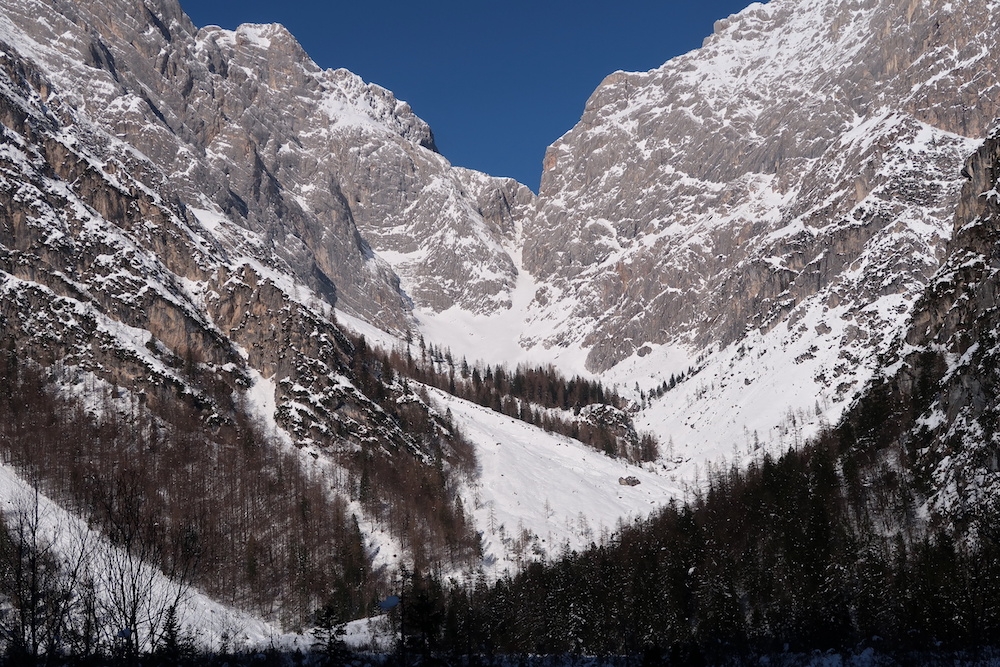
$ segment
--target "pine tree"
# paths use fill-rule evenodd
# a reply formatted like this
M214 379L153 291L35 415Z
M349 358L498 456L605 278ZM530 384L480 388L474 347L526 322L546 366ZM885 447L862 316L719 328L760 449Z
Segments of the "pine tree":
M344 665L349 661L351 654L344 640L346 632L346 623L333 605L329 604L317 612L315 616L315 626L311 632L313 636L313 642L312 646L314 653L320 657L320 664L332 667Z

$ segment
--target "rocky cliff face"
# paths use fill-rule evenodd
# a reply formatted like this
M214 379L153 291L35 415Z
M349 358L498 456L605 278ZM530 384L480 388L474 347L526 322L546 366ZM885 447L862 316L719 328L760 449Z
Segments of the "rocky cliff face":
M1000 466L997 447L1000 434L1000 380L998 366L1000 319L996 313L1000 273L1000 134L994 132L964 166L966 180L955 216L955 228L947 256L915 308L908 332L896 351L899 359L891 366L878 390L890 396L887 407L904 415L893 420L901 423L894 442L908 453L919 489L925 494L929 516L935 520L966 525L987 514L986 508L1000 506Z
M335 431L349 439L388 428L369 399L352 387L348 364L354 348L331 321L332 309L317 295L295 285L292 277L243 258L235 262L218 237L209 234L172 189L152 190L129 174L131 165L112 157L95 159L101 133L56 97L42 101L51 84L31 65L7 55L0 62L3 94L0 105L3 139L0 226L3 298L0 305L6 343L26 359L125 387L165 417L174 401L195 401L212 422L239 408L240 394L266 378L277 383L277 405L281 426L300 436L298 445L331 443L315 433ZM325 402L343 406L348 418L331 409L320 417L307 407L295 408L296 392L320 395ZM409 444L406 435L398 433L382 439L397 446ZM361 430L336 427L347 420ZM273 422L273 413L257 416Z
M878 358L901 334L912 305L943 258L961 183L961 166L1000 111L996 41L1000 12L988 2L788 2L773 0L719 22L703 47L647 73L612 73L588 100L581 122L547 150L537 213L524 224L523 267L538 283L527 312L537 334L525 342L549 349L585 350L587 368L628 386L653 387L683 369L706 368L697 380L655 402L645 414L646 425L696 452L725 453L752 440L779 442L779 434L833 420L879 366Z
M241 26L235 33L212 27L197 30L173 0L145 3L50 3L27 0L6 6L0 24L11 47L46 72L61 101L122 142L107 142L106 152L128 152L134 175L152 190L168 184L210 232L221 217L228 221L219 239L228 250L285 270L322 298L387 330L407 330L411 301L442 309L457 303L472 310L503 302L514 268L491 252L510 233L479 211L497 198L522 199L531 194L508 181L474 177L453 168L435 151L431 129L391 93L344 70L320 70L281 25ZM402 293L396 273L372 251L386 250L406 279ZM447 240L463 237L461 249Z
M379 568L396 552L421 559L446 550L468 563L474 556L475 534L462 516L455 487L474 467L473 456L445 419L370 357L337 324L335 308L401 334L411 326L411 302L388 263L376 257L361 228L384 215L427 212L429 193L452 193L457 211L498 234L510 224L504 196L512 184L454 169L434 151L431 130L388 92L345 71L320 71L280 26L246 26L235 32L194 28L175 3L28 3L7 3L0 12L0 318L5 353L45 369L51 382L92 410L91 397L109 394L133 415L138 412L168 435L177 414L194 415L206 441L229 442L240 429L263 433L270 444L297 452L305 470L329 475L331 495L352 504L355 517L369 516L367 557ZM417 479L429 510L395 500ZM475 280L457 280L449 297L479 299Z
M610 75L589 100L580 123L546 152L539 215L526 230L525 268L541 280L559 287L567 304L550 310L572 312L561 332L586 322L583 344L591 347L588 367L605 370L647 342L686 341L701 347L738 341L748 328L771 328L820 291L839 301L855 301L852 314L889 293L910 299L938 260L957 188L957 167L971 147L962 137L981 137L996 111L998 84L994 74L996 11L989 3L896 2L776 2L752 7L719 24L702 48L648 73ZM895 286L847 281L848 268L860 261L895 273Z

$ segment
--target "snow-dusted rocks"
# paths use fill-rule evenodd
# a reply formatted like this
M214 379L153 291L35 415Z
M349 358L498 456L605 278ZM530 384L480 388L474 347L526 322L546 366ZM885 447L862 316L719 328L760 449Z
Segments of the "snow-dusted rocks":
M993 530L978 520L1000 504L1000 467L997 454L1000 387L997 302L1000 255L1000 133L995 131L966 163L963 173L967 178L955 217L955 228L947 256L915 308L905 338L895 347L879 391L889 399L875 395L900 414L893 444L907 452L916 487L923 492L927 511L923 514L946 525L975 525L980 530Z
M901 14L897 3L774 2L752 7L720 24L703 47L647 73L610 75L589 100L582 121L547 151L538 216L526 228L524 266L539 280L559 285L575 308L558 330L577 328L588 333L581 342L592 347L587 365L603 371L647 342L690 341L701 346L738 340L747 327L771 326L805 298L833 282L846 266L873 251L867 244L900 213L883 207L909 207L932 220L943 238L958 183L958 166L973 146L957 135L979 138L994 115L996 83L991 72L992 9L955 3L914 3L913 11ZM950 86L950 99L960 98L974 77L981 94L967 114L923 111L929 100ZM940 238L921 252L933 265Z
M540 286L527 310L535 330L549 329L531 340L542 347L583 349L588 369L646 390L689 366L705 366L695 382L655 402L645 415L660 436L715 457L754 437L774 443L790 411L806 416L808 433L823 419L832 421L878 367L877 356L900 335L909 310L943 256L960 185L962 164L1000 110L996 43L1000 14L991 2L771 1L721 21L702 47L647 73L612 73L590 97L580 123L547 150L537 214L524 224L523 267ZM740 362L752 346L755 363Z
M150 3L71 3L58 10L43 2L21 0L7 4L0 20L0 37L44 71L61 100L120 142L109 142L108 152L133 152L136 176L154 190L168 183L189 206L205 209L260 237L258 245L233 232L220 239L227 249L251 255L265 263L285 267L299 281L335 305L388 329L407 330L410 301L441 309L456 303L473 310L504 303L515 272L500 245L510 233L483 218L502 216L493 200L530 200L530 193L515 184L454 170L435 150L431 129L390 92L345 70L320 70L281 25L245 25L232 32L213 27L197 30L173 0ZM375 254L382 253L399 268L406 294L401 293L397 274Z
M176 2L8 0L0 12L0 309L3 331L25 356L125 387L163 415L179 396L224 413L241 409L342 482L348 497L363 485L324 454L334 450L362 466L374 450L389 458L402 451L446 477L465 465L468 478L447 477L457 516L475 521L488 559L547 556L567 542L577 548L621 517L653 508L697 476L704 459L739 458L798 444L841 412L899 347L915 302L931 280L939 298L920 307L906 345L945 352L951 370L982 361L989 337L963 339L965 322L988 315L993 293L987 236L993 199L977 196L996 189L988 151L965 167L973 182L959 199L962 165L1000 111L1000 12L991 1L774 0L719 22L703 47L647 73L612 73L587 102L581 122L547 150L540 196L515 182L453 167L436 150L430 128L390 92L345 70L321 70L281 25L244 25L233 31L194 27ZM569 374L588 373L635 399L630 415L618 414L631 439L651 430L661 439L661 461L640 470L439 394L431 402L373 360L366 391L351 380L356 349L335 323L335 310L390 348L409 336L491 364L553 363ZM395 403L422 413L448 407L476 448L481 466L433 451L380 408ZM928 426L975 424L984 392L964 374L925 418ZM372 520L365 529L384 566L401 544ZM560 485L525 509L519 505L539 482L531 468L551 468ZM517 499L497 481L516 467ZM957 242L942 273L935 276L953 232ZM981 291L970 301L961 289L974 282Z
M323 481L329 503L349 507L351 527L378 510L358 541L359 558L375 578L421 549L435 516L455 509L444 488L461 456L447 446L426 449L444 428L427 407L373 365L362 370L360 353L336 324L335 307L398 333L408 329L410 303L390 266L377 258L356 228L336 152L384 140L450 173L448 164L433 152L429 129L386 91L343 71L320 72L282 27L252 25L233 32L194 29L175 3L71 3L15 2L0 8L0 319L4 358L41 366L49 382L93 412L122 410L174 442L181 421L204 439L202 452L232 444L240 431L242 447L260 441L301 463L301 474ZM422 489L434 508L408 524L423 533L411 540L384 528L396 512L384 494L404 492L384 475L413 479L424 472L433 476ZM441 541L465 541L463 560L470 561L476 534L460 516ZM370 487L361 500L353 465L381 463L364 474Z

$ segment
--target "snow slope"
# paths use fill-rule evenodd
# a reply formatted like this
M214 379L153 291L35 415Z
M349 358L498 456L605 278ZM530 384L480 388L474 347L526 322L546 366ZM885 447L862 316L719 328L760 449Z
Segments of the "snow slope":
M233 650L248 650L269 648L293 649L307 640L303 636L285 632L270 623L218 603L196 590L189 589L181 593L178 616L182 628L191 634L199 646L211 650L218 650L224 645ZM88 528L84 522L63 509L41 493L37 497L39 521L39 543L49 543L66 559L73 558L82 551L90 563L90 569L95 579L99 597L108 605L107 593L101 590L110 584L102 578L107 574L101 567L117 549L100 534ZM9 517L23 510L33 511L36 496L33 488L8 466L0 465L0 509ZM139 577L152 579L150 607L158 607L174 598L178 591L177 584L153 569L145 566ZM141 645L149 648L148 625L141 625ZM108 632L117 632L116 628L104 628Z
M563 549L580 550L595 542L610 539L621 521L644 517L661 505L682 494L682 485L661 466L640 467L607 456L572 439L554 434L491 410L451 396L437 389L428 388L436 409L450 412L461 433L474 444L480 469L478 477L463 490L464 505L471 508L482 534L486 567L493 575L513 570L525 561L556 557ZM633 476L641 482L636 486L621 485L618 479Z

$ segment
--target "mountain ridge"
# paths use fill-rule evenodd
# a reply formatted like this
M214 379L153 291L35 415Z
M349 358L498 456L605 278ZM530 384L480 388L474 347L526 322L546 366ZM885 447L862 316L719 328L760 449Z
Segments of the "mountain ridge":
M548 149L540 195L513 181L453 167L436 151L431 129L391 93L344 70L321 70L284 28L271 24L196 29L175 1L90 3L13 0L0 13L0 281L0 315L8 347L70 396L95 386L112 397L105 409L138 411L152 434L193 427L170 422L176 413L201 425L207 446L288 449L306 474L325 481L367 578L365 594L387 591L389 573L402 565L465 574L490 562L496 570L589 544L594 527L575 516L573 494L589 488L618 513L650 512L657 493L676 496L722 459L746 460L796 447L841 418L898 354L911 316L944 332L932 342L911 331L905 343L933 356L934 382L955 381L924 419L929 432L946 423L986 433L981 409L993 385L974 387L956 368L985 363L960 337L969 313L946 290L982 282L980 320L991 304L991 253L972 222L992 210L971 190L995 186L988 155L965 162L1000 112L995 42L1000 12L990 3L907 2L902 13L888 0L756 4L720 23L703 47L645 73L612 73L588 100L581 123ZM458 402L399 370L418 355L444 381L474 383L486 373L533 362L615 386L631 403L613 415L633 437L644 430L660 437L659 456L632 470L542 431ZM523 499L503 494L499 461L513 460L493 430L540 462L557 461L567 492L512 526ZM944 487L959 475L940 451L925 454ZM558 405L568 419L603 412L588 405ZM949 239L969 245L972 269L945 247ZM588 508L610 535L612 514ZM942 290L940 304L922 300L928 286ZM638 490L618 483L631 476L645 481ZM539 411L528 401L503 413Z

